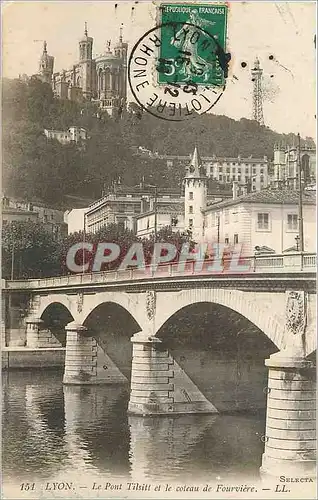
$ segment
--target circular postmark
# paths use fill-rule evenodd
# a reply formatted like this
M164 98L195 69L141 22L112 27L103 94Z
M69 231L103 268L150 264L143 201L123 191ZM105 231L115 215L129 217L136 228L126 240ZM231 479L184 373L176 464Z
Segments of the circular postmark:
M170 22L156 26L145 33L134 46L129 57L128 70L128 79L131 91L138 104L146 111L158 118L173 121L182 121L208 112L217 102L224 92L230 55L225 53L222 47L215 37L200 26L186 22Z

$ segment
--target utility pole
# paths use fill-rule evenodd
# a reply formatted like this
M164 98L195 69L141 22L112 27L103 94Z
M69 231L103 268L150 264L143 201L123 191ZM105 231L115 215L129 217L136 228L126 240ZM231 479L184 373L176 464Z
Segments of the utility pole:
M86 232L86 214L84 211L84 218L83 235L83 243L82 260L82 272L84 275L85 271L85 248Z
M14 265L15 249L15 244L14 239L13 237L12 243L11 260L11 281L15 280L14 279Z
M155 193L154 204L154 241L156 244L157 240L157 186L155 186L154 189Z
M154 188L154 207L153 205L154 213L154 243L158 242L157 241L157 231L158 233L157 226L157 203L158 193L158 189L157 185L148 184L144 184L144 187L147 188Z
M220 241L220 214L217 214L217 242L219 245Z
M304 242L303 221L303 215L302 192L302 182L301 159L301 152L300 139L300 135L298 132L298 187L299 191L298 210L298 215L299 237L299 248L300 252L304 252Z

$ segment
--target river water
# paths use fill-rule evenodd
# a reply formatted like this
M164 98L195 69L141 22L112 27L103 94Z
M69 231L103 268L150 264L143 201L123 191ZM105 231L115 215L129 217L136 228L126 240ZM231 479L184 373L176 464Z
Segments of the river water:
M130 389L124 385L75 387L62 385L62 371L12 371L3 375L3 479L6 498L13 498L10 492L27 482L36 482L36 488L48 481L64 480L79 476L84 493L86 485L92 483L93 478L101 478L119 484L124 481L168 481L185 483L229 480L233 478L254 481L258 478L263 448L262 437L265 425L265 410L255 414L242 413L219 415L143 418L126 415Z

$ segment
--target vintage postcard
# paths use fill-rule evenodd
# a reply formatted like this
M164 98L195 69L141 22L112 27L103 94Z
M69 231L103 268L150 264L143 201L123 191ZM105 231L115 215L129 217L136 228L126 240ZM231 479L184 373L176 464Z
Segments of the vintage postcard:
M2 383L2 499L287 499L316 498L316 32L315 1L282 2L185 0L149 1L38 1L2 1L2 294L1 311Z

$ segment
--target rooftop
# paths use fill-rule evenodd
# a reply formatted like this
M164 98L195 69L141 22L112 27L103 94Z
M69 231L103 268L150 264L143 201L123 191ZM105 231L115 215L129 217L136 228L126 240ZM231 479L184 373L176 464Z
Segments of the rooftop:
M156 213L159 214L167 214L172 215L170 214L177 215L182 215L184 210L184 204L182 203L177 203L179 204L170 205L163 208L157 207ZM141 213L136 216L136 220L141 218L146 217L155 213L155 210L149 210L149 211Z
M259 204L283 204L298 205L299 199L299 192L288 189L279 189L267 188L269 189L264 189L258 192L254 192L244 196L240 196L234 199L230 199L220 202L211 204L204 210L205 212L217 208L226 208L224 207L240 204L248 204L252 203ZM315 193L305 191L303 194L303 205L316 205L316 198Z

